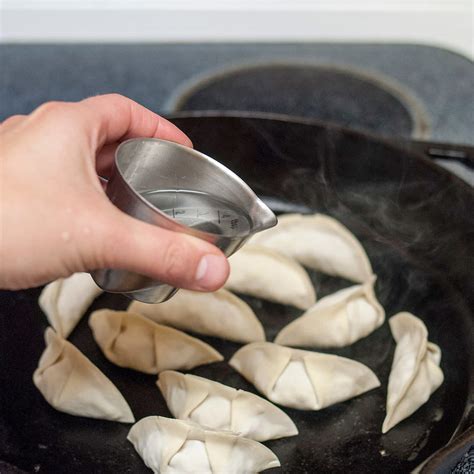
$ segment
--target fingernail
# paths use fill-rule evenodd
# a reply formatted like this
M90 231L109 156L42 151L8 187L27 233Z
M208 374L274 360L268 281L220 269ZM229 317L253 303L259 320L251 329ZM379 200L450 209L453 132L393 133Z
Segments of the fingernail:
M228 270L227 271L228 266L224 257L210 254L202 257L197 267L195 275L195 280L199 287L203 289L215 289L221 285L225 280Z

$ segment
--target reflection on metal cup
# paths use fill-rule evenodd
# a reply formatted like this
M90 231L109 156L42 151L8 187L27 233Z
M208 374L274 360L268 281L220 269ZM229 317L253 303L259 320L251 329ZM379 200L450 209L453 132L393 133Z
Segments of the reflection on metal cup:
M275 225L277 221L273 213L237 175L215 160L193 149L165 140L148 138L126 140L116 150L115 167L108 183L106 193L112 203L124 212L145 222L178 232L186 233L210 242L220 248L226 256L230 256L253 234ZM105 291L124 294L134 299L149 303L165 302L178 290L174 287L126 270L110 269L100 269L91 273L94 280Z

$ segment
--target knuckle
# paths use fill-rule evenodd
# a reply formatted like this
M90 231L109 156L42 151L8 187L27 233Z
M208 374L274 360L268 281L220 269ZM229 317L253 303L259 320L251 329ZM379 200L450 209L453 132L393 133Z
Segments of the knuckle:
M51 101L40 105L31 115L32 119L38 124L41 124L47 127L55 126L69 134L73 131L80 129L82 130L87 122L87 118L82 113L77 103L56 101Z
M117 93L109 93L111 94L106 94L105 97L107 97L111 99L123 101L124 100L126 100L126 98L124 95Z
M75 115L73 105L75 104L65 102L55 101L51 101L43 104L34 111L31 116L40 122L48 124L54 123L62 126L69 124L74 120Z
M123 95L118 93L110 93L97 97L101 100L112 102L116 104L124 104L131 101L129 99Z
M188 255L189 253L187 246L180 242L176 241L170 243L164 252L161 265L162 271L166 277L173 281L181 281L189 279L190 267L190 259Z
M130 237L125 234L116 231L115 227L105 225L97 220L91 220L96 223L91 226L85 226L90 230L87 234L89 243L90 255L95 261L96 265L101 268L117 266L124 248L128 248Z
M63 110L68 105L64 102L56 101L49 101L39 106L34 112L37 115L47 115L52 113L56 113Z
M25 116L23 115L17 114L9 117L2 122L1 125L9 125L19 121L25 118Z
M83 196L82 205L74 210L74 232L77 237L78 247L78 251L82 260L86 268L104 268L107 266L115 266L117 257L120 253L120 243L118 238L111 225L108 225L107 220L103 218L102 203L94 197Z

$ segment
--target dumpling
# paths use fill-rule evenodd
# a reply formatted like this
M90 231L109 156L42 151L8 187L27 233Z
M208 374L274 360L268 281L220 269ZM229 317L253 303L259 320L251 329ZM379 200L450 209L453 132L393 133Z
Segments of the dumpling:
M270 400L284 406L306 410L318 410L349 399L380 386L380 383L375 374L366 366L353 360L333 355L294 349L267 342L249 344L238 350L228 363Z
M142 419L132 426L127 438L134 446L146 465L155 473L178 474L249 474L280 466L278 459L272 451L256 441L244 438L225 432L206 430L191 422L166 418L158 416L151 416Z
M257 234L251 239L251 244L262 245L282 253L297 260L303 265L330 275L338 276L359 283L363 283L369 280L373 273L370 262L363 247L354 235L343 225L333 218L322 214L309 215L293 214L279 215L277 226Z
M341 347L349 345L366 336L383 324L386 313L375 297L372 281L361 285L356 285L339 291L321 299L301 316L290 323L279 332L274 342L283 345L306 347Z
M386 408L387 412L381 432L386 433L398 423L411 415L421 406L426 403L433 392L438 389L445 378L440 367L441 351L437 345L428 341L428 333L425 325L420 319L407 312L402 312L390 318L389 322L392 334L397 344L388 384L387 404Z
M298 431L291 419L281 410L266 400L252 393L227 386L217 382L193 375L170 371L165 371L160 374L157 384L161 391L170 411L175 418L192 421L203 427L219 430L230 431L241 436L259 441L263 441L297 435Z
M158 323L172 326L185 331L192 331L200 334L217 337L237 342L245 343L266 340L263 328L252 309L242 300L225 289L211 293L196 292L188 290L181 290L168 301L158 304L147 304L135 301L129 305L128 310L142 315Z
M42 310L46 315L50 324L60 336L67 338L96 297L101 294L103 290L96 285L89 273L76 273L67 278L55 280L44 287L39 298L39 304Z
M300 309L307 309L315 303L316 297L314 289L310 279L303 267L292 259L270 249L264 247L252 245L246 245L229 258L231 271L225 286L229 290L253 296L278 303L295 306Z
M56 334L52 329L48 328L45 334L46 348L39 361L38 367L33 375L33 381L48 403L58 410L73 415L131 423L135 420L128 404L114 384L85 356L73 345Z
M142 316L128 312L105 309L93 312L90 317L89 322L95 340L108 360L120 366L137 370L146 373L155 374L168 369L183 369L188 370L197 366L223 360L222 355L206 343L175 329L160 325Z

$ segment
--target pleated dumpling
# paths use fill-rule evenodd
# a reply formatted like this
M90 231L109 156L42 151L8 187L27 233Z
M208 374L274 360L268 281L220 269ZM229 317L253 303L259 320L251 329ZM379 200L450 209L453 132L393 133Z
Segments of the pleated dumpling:
M323 348L347 346L368 335L383 324L386 313L375 297L372 281L362 285L358 285L338 291L321 299L301 316L290 323L279 332L274 342L283 345L306 347L319 347Z
M380 383L375 374L366 366L353 360L333 355L294 349L267 342L247 344L236 352L228 363L270 400L284 406L306 410L318 410L349 399L380 386Z
M210 293L196 292L188 290L181 290L166 302L158 304L147 304L135 301L130 304L128 310L132 312L141 314L158 323L168 325L186 331L190 331L200 334L217 337L237 342L245 343L265 340L264 329L253 311L244 301L225 289Z
M115 311L106 309L93 312L90 317L89 322L94 338L107 359L119 366L134 369L145 373L156 374L164 370L175 369L189 370L197 366L223 360L223 356L209 345L200 340L175 329L160 325L140 315L124 311Z
M303 265L330 275L338 276L359 283L363 283L369 280L373 272L370 262L363 247L354 235L343 225L333 218L322 214L307 215L295 214L279 215L277 226L257 234L252 238L251 243L265 246L295 259Z
M312 306L316 300L315 292L310 279L303 267L291 258L265 247L253 245L246 245L229 258L230 268L230 275L225 285L229 290L282 304L295 306L300 309L306 309Z
M227 386L217 382L193 375L170 371L165 371L160 374L157 384L161 391L170 411L175 418L192 421L203 427L219 430L230 431L241 436L259 441L263 441L297 435L298 431L291 419L280 409L268 401L252 393Z
M76 273L67 278L55 280L44 287L39 298L39 304L42 310L46 315L50 324L60 336L67 338L79 321L87 309L97 297L102 293L102 289L98 287L88 273Z
M388 384L386 417L383 423L382 432L386 433L398 423L411 415L421 406L426 403L433 392L438 389L445 378L440 367L441 351L437 345L428 341L428 332L425 325L420 319L409 313L403 312L391 317L389 321L392 334L397 344Z
M142 419L132 426L127 439L132 443L144 462L154 473L179 474L249 474L263 471L267 469L280 466L278 459L272 451L263 445L256 441L244 438L225 432L206 430L189 421L177 420L156 416L151 416Z
M38 367L33 375L33 381L48 403L58 410L73 415L131 423L135 421L129 406L117 388L96 366L73 345L56 334L52 329L48 328L45 334L46 348L39 361Z

